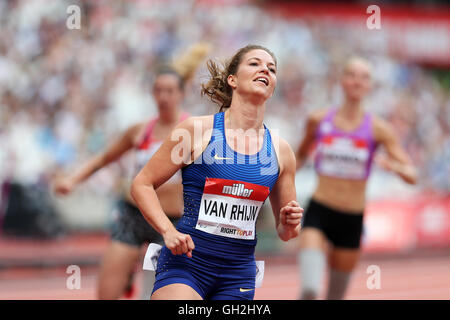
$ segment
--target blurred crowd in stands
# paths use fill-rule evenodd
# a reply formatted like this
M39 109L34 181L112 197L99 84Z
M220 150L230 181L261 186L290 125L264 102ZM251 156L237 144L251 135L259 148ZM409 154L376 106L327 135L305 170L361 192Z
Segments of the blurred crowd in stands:
M387 47L379 45L383 30L368 36L368 28L338 27L326 21L303 19L285 19L254 5L212 5L204 1L110 1L21 0L0 2L0 149L0 182L7 180L28 184L48 185L54 175L69 171L110 143L127 126L157 113L151 94L152 72L157 65L169 61L196 41L207 41L214 47L209 57L221 61L248 43L262 44L271 49L278 58L278 87L267 108L267 124L276 130L296 148L302 136L305 117L311 110L339 104L342 95L339 84L339 74L343 62L349 55L358 54L366 57L374 63L374 90L366 100L367 109L389 120L420 171L420 190L450 191L450 95L425 68L390 57ZM188 87L184 108L193 115L213 113L218 108L200 94L200 83L208 77L204 63ZM102 170L86 183L88 188L103 194L116 190L126 166L118 164ZM81 8L81 29L67 29L68 6L74 4Z

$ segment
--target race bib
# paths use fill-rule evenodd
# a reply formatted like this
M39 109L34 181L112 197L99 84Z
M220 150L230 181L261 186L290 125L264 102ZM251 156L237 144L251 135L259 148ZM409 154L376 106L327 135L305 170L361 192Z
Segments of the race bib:
M152 271L156 271L157 267L157 264L158 260L162 247L160 244L152 243L150 243L147 248L143 263L143 269L146 270Z
M357 179L364 178L367 170L367 163L370 153L369 148L366 141L362 139L356 139L341 137L328 136L323 139L318 147L318 152L320 153L321 157L318 170L323 174L347 178L352 178Z
M268 187L240 181L214 178L207 178L205 184L199 212L198 220L195 228L208 233L236 239L255 239L255 225L261 207L270 192Z
M258 288L262 286L264 275L265 268L265 264L264 261L260 260L262 261L255 261L256 263L256 273L255 284L255 288Z

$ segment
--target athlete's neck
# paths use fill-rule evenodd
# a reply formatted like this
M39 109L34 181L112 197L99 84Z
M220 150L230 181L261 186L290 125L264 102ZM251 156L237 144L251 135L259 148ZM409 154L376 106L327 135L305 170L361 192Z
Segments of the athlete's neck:
M159 114L159 119L158 119L162 124L167 125L172 125L178 123L180 118L181 114L180 110L177 109L173 111L161 112Z
M341 115L347 119L352 120L357 120L361 117L364 112L362 105L360 100L350 100L346 99L339 109L339 111L340 115Z
M245 131L249 129L259 130L259 129L263 128L263 123L265 108L265 103L260 104L256 104L250 101L234 96L230 108L226 112L226 123L227 129L242 129Z

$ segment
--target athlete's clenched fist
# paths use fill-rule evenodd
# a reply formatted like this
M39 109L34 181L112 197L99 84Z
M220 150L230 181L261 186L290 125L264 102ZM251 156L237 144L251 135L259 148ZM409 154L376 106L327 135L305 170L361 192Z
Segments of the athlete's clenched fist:
M166 247L170 250L172 254L176 255L180 255L185 254L190 258L192 257L192 252L195 248L194 243L190 235L181 233L174 229L169 231L163 235L164 240Z
M289 234L289 238L295 237L299 234L300 228L301 219L304 211L296 201L292 200L286 205L280 209L280 214L279 218L281 230L279 230L279 233L285 233Z
M56 194L63 195L67 195L71 193L75 187L76 183L70 178L66 177L64 178L60 178L55 180L53 184L53 189Z

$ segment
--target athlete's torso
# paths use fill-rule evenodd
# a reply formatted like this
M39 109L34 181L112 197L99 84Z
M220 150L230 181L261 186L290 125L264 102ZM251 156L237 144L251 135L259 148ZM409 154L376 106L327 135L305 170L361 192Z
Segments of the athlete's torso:
M164 139L157 138L155 134L155 127L158 121L158 117L155 117L147 123L135 144L134 151L134 158L133 177L137 175L159 148L162 144ZM182 212L183 205L182 198L181 171L177 171L173 176L156 190L159 200L164 211L170 216L179 216ZM189 115L183 112L180 117L180 121L185 120ZM127 200L134 205L134 201L128 193Z
M250 248L254 248L256 244L255 226L259 211L278 178L279 167L277 158L269 130L265 128L263 144L258 153L250 155L241 154L235 151L226 143L224 125L224 113L218 113L214 115L213 131L209 143L201 155L190 164L182 169L184 204L184 213L176 228L180 231L207 240L213 248L217 244L218 251L226 245L231 250L244 246Z
M314 162L315 169L318 175L319 183L313 197L317 200L334 208L348 211L361 212L365 205L365 193L366 183L369 176L373 160L374 153L377 146L374 138L372 124L372 117L369 113L365 113L359 126L355 129L351 131L345 131L339 128L335 124L335 117L338 109L331 109L325 116L318 126L316 134L316 152Z

